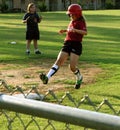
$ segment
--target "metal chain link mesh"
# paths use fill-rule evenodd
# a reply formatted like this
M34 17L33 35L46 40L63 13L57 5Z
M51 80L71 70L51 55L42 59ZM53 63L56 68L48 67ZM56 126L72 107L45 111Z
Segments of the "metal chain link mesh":
M23 89L19 86L17 86L13 89L10 88L4 80L0 79L0 88L2 93L3 89L7 94L15 96L19 96L25 98L33 99L42 101L51 102L58 104L67 105L63 103L65 102L63 101L68 100L68 102L71 102L73 107L79 108L82 106L80 105L85 105L92 106L92 107L94 111L98 111L102 110L103 106L106 105L112 111L114 115L118 115L120 114L120 110L118 111L116 111L112 105L107 99L103 99L103 100L97 107L95 104L88 95L84 95L81 99L80 101L76 101L69 92L65 92L65 94L59 99L57 95L51 90L49 90L43 95L38 91L37 87L33 86L29 91L23 91ZM71 124L62 123L55 121L50 120L36 117L30 116L23 114L13 112L4 110L0 110L0 120L2 121L0 125L0 128L2 128L2 130L41 130L88 130L88 128L84 128L79 126L69 125ZM49 97L52 97L53 101L49 101ZM6 92L5 90L6 88Z

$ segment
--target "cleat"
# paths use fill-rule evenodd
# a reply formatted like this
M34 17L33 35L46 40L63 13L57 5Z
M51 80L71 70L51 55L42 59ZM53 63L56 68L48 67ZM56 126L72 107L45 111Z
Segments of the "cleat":
M79 89L82 83L83 77L82 75L81 78L81 79L76 81L76 83L74 87L75 89Z
M34 53L36 54L41 54L41 52L39 50Z
M45 74L41 73L40 76L39 76L43 83L43 84L47 84L48 82L48 78Z
M30 51L26 51L26 54L29 55L30 53Z

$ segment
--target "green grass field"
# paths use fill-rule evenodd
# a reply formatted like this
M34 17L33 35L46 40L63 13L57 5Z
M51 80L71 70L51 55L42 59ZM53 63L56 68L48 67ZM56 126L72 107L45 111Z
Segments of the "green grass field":
M120 10L100 10L98 11L84 11L83 14L85 15L88 29L88 35L84 37L83 46L83 53L80 59L80 62L89 64L89 66L95 65L103 70L101 74L96 77L96 82L92 84L88 84L83 88L79 90L70 90L70 92L76 100L79 100L84 94L88 94L93 101L98 105L105 97L109 100L117 112L120 110L120 71L120 25ZM65 35L59 35L58 32L61 29L65 29L69 23L69 19L64 12L47 12L40 14L43 16L43 20L39 25L41 33L40 48L43 53L40 57L33 54L28 58L25 54L25 26L22 22L22 18L24 14L0 14L0 64L12 64L19 65L19 67L25 67L30 65L30 64L34 65L49 60L55 60L58 53L62 45ZM112 112L109 108L105 108L105 112L110 113ZM16 40L16 45L11 44L9 43ZM61 95L64 93L60 90L57 95ZM80 66L83 68L86 66ZM12 68L7 68L10 69Z

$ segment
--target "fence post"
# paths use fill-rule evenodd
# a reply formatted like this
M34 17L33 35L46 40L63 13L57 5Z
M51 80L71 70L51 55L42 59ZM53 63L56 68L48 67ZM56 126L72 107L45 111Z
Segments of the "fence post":
M0 109L6 109L12 111L35 116L43 118L45 118L57 121L68 123L75 125L91 128L99 130L120 130L120 117L106 114L96 112L74 108L66 106L59 105L50 103L48 103L41 101L37 101L28 99L20 98L12 96L4 95L5 94L0 94Z

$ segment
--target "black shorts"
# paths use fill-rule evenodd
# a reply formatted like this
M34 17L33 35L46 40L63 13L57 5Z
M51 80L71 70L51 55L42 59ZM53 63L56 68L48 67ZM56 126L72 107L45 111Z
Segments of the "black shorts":
M62 46L62 51L67 52L70 56L70 53L75 53L75 54L80 56L82 53L82 43L77 41L65 41L63 47Z
M36 39L34 40L39 40L40 36L39 37L40 33L39 35L39 30L29 30L31 31L26 31L26 40L31 40Z

